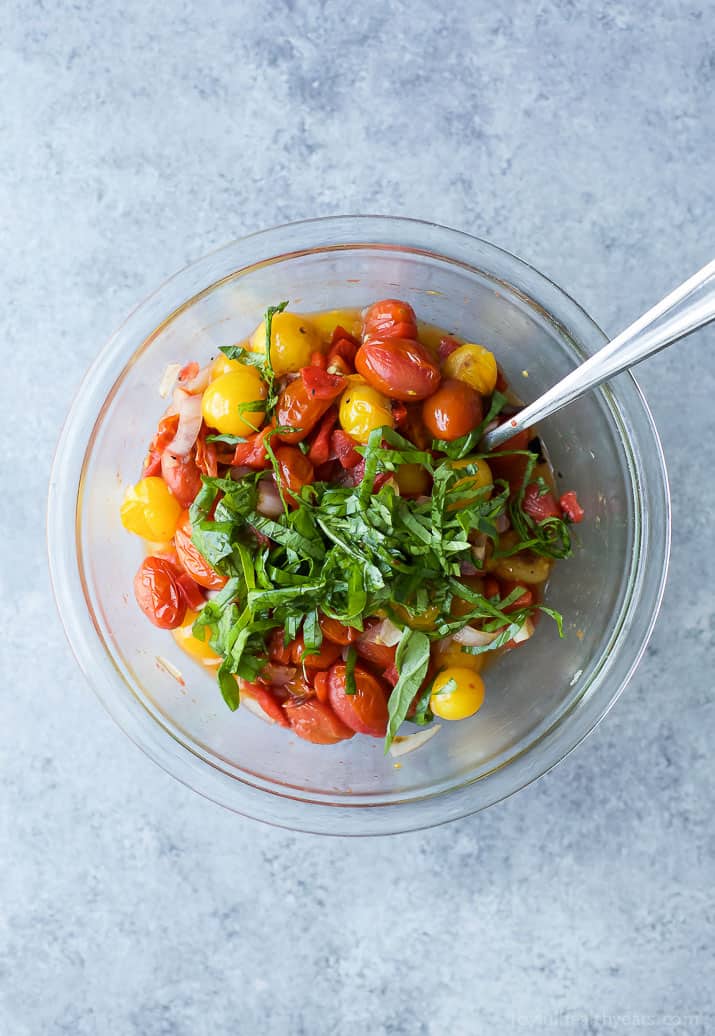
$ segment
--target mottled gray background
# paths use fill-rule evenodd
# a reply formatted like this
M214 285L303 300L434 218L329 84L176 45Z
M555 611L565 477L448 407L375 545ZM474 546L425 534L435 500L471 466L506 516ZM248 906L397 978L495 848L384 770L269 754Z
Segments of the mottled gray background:
M85 685L66 644L51 601L43 545L46 481L57 431L85 367L130 307L173 271L220 243L268 224L320 214L374 211L433 219L486 237L531 260L577 298L612 333L713 255L714 11L712 3L431 2L128 2L5 2L0 37L0 212L4 297L0 320L5 376L2 383L2 582L0 1032L4 1035L83 1034L405 1034L711 1032L715 1023L713 951L713 549L714 335L702 333L646 365L640 375L662 433L672 478L675 535L670 581L652 646L629 689L597 733L554 772L510 801L475 818L421 834L366 841L330 840L276 831L223 812L165 776L115 728Z

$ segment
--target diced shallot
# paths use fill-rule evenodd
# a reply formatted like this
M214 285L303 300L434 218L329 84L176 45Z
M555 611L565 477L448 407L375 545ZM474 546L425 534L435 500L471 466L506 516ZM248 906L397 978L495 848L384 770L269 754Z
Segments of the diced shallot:
M460 564L460 574L464 576L473 576L477 574L479 570L474 564L468 561L462 561Z
M459 643L468 646L474 646L481 647L489 644L499 635L496 633L491 633L475 629L468 625L453 634L453 639Z
M179 423L175 437L166 448L168 452L176 456L186 456L194 446L202 424L201 401L201 396L190 394L177 387L174 391L174 404L179 415Z
M511 524L509 517L505 514L501 514L496 518L495 523L495 528L498 533L504 533L510 528Z
M393 741L389 749L389 754L395 757L403 756L415 750L423 745L439 732L441 725L437 724L416 733L403 736L397 736Z
M258 485L258 497L256 509L259 513L267 517L276 517L281 514L283 510L283 506L279 492L273 477L269 476L268 478L261 479Z

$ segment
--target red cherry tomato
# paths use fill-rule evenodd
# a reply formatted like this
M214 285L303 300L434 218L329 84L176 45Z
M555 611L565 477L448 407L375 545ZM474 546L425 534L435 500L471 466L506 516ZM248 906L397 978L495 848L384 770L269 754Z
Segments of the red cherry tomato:
M494 480L500 479L506 481L514 493L521 487L526 470L527 457L510 455L500 456L501 453L508 454L512 451L526 450L532 436L528 429L515 435L497 448L489 457L488 461Z
M360 631L352 627L346 626L336 620L321 613L319 616L319 624L324 637L338 645L346 646L358 639L360 635Z
M313 678L313 685L316 696L321 703L325 704L329 704L329 674L327 670L323 670L316 672Z
M465 383L456 379L446 379L432 396L425 400L422 407L422 417L425 425L434 438L445 440L455 440L469 433L482 421L483 409L481 397L475 390Z
M162 629L173 629L181 625L186 612L186 602L178 584L176 571L167 559L149 556L145 558L136 574L134 581L135 596L140 608L153 624Z
M363 341L373 337L387 338L396 337L417 339L417 319L414 311L408 303L395 299L385 299L375 303L366 310L363 316Z
M303 486L311 484L314 479L314 469L310 459L295 446L282 446L275 451L275 455L279 470L282 489L287 490L286 497L289 504L297 507L297 503L290 494L298 494Z
M191 537L191 525L188 511L184 511L180 518L175 534L174 542L178 558L182 566L195 582L207 589L221 589L226 583L226 578L215 570L206 560L193 543Z
M561 512L555 498L551 492L547 492L540 496L540 487L535 483L530 483L525 490L522 506L525 512L538 522L550 517L561 517Z
M286 443L295 444L306 438L331 405L332 399L310 397L303 379L299 377L290 382L280 394L276 409L276 418L278 426L295 428L294 432L281 432L277 438Z
M341 653L341 646L324 638L317 654L305 654L304 637L300 634L293 643L291 650L291 662L295 665L303 665L306 669L325 670L335 663Z
M298 736L312 743L325 745L332 744L352 738L355 732L342 721L329 706L316 698L301 702L286 702L283 707L290 725Z
M372 663L379 669L385 669L394 663L396 655L396 646L390 646L377 643L368 639L361 639L356 642L355 646L359 655L368 661Z
M559 500L559 505L564 516L568 520L574 523L578 523L582 521L585 515L585 511L579 502L575 491L568 491L561 496Z
M192 610L197 610L202 607L206 599L203 591L200 585L195 582L186 572L180 572L177 576L177 581L179 588L188 608Z
M355 361L356 370L377 390L393 399L408 401L422 400L436 391L441 379L440 370L427 349L416 340L404 338L381 339L375 338L364 343L358 351Z
M239 681L240 695L253 698L268 716L272 720L281 726L286 727L290 726L288 719L279 701L268 687L259 683L252 683L241 679Z
M385 735L388 719L386 694L380 681L364 669L355 666L354 673L356 692L350 696L346 692L346 665L341 663L332 667L329 674L329 697L332 708L342 721L354 731L376 737L381 737Z
M161 456L161 475L171 491L181 505L186 508L191 504L201 488L201 472L192 456L177 457L165 450Z

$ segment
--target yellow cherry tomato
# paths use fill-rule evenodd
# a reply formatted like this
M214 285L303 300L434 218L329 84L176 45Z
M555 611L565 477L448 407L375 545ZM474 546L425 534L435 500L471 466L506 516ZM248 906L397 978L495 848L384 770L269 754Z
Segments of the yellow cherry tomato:
M341 428L360 443L367 443L370 433L375 429L383 426L394 427L394 421L389 400L375 389L365 383L352 380L352 384L345 391L340 399L339 420Z
M210 380L212 381L224 374L233 371L240 371L244 365L240 361L230 359L220 352L212 363L210 373Z
M221 375L208 385L202 397L202 414L206 424L220 433L241 436L249 436L262 426L266 413L261 410L240 410L242 405L265 399L267 394L266 385L256 368L245 364L237 363L237 368Z
M120 516L123 526L129 531L153 543L171 541L176 529L182 508L161 477L153 476L141 479L136 485L129 488L120 509Z
M482 395L490 395L494 390L498 374L496 361L494 355L483 346L472 343L464 343L447 357L443 365L443 372L445 377L458 379L468 384Z
M439 609L435 606L430 606L421 614L417 616L411 616L405 607L397 602L393 604L394 611L398 618L412 629L424 631L434 629L435 622L439 614Z
M323 342L327 345L330 341L335 328L339 325L355 338L360 339L362 330L362 316L359 308L345 308L312 313L308 315L312 325L318 332Z
M487 462L482 459L467 458L452 462L452 468L457 469L472 466L476 468L475 473L457 481L454 486L454 490L474 492L493 485L493 475ZM448 506L450 511L459 510L464 506L464 502L456 502Z
M280 312L273 317L271 327L271 360L274 373L278 377L291 372L296 372L310 364L312 354L317 351L322 351L322 341L319 332L308 318L299 314L287 312ZM265 354L265 321L261 323L250 338L248 347L253 352Z
M438 674L434 682L430 702L431 711L437 716L446 720L460 720L474 715L483 703L485 690L483 681L480 675L471 669L462 666L456 667L450 666Z
M435 649L434 660L438 668L455 668L468 669L474 672L480 672L484 663L485 654L473 655L463 650L461 645L456 640L449 640L443 648L439 641Z
M415 463L406 463L399 466L395 472L394 476L401 494L412 496L418 496L428 494L430 487L430 476L422 465Z
M199 613L189 610L186 614L184 620L181 625L171 631L177 645L191 657L200 661L216 659L220 657L210 646L208 642L208 630L205 628L199 632L199 636L193 635L192 626Z

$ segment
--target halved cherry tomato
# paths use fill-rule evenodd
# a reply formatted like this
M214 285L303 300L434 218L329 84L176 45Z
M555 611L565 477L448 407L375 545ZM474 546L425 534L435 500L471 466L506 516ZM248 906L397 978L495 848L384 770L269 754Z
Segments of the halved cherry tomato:
M345 724L354 731L376 737L384 736L388 720L386 690L380 681L366 670L356 666L354 672L356 693L348 695L346 691L346 665L341 663L333 666L329 674L329 693L330 703L334 711Z
M165 450L161 456L161 475L178 502L185 508L191 504L201 488L201 473L195 461L191 455L177 457Z
M385 299L375 303L366 310L363 316L363 341L376 337L386 338L390 337L417 338L417 320L413 308L406 302L395 299Z
M337 620L320 613L319 616L319 624L324 637L338 645L346 646L352 643L360 637L361 632L353 627L345 626Z
M155 626L164 629L173 629L181 625L186 611L186 602L178 583L176 571L169 561L162 558L150 556L144 559L136 574L134 581L134 591L137 602L143 612Z
M425 425L422 416L422 404L406 405L406 416L400 423L400 433L418 448L424 450L430 447L432 438Z
M539 486L535 483L530 483L525 490L522 505L524 511L538 522L551 517L561 517L561 512L555 498L550 491L542 494Z
M559 500L559 505L564 516L567 520L577 524L582 521L585 515L585 511L579 502L575 491L568 491L561 496Z
M317 699L324 704L328 704L329 700L329 674L327 670L320 670L315 672L313 679L313 685Z
M335 663L341 653L341 646L325 638L323 641L317 654L305 654L304 638L300 634L291 646L291 662L295 665L303 665L306 669L325 670Z
M295 444L306 438L331 405L334 396L330 399L310 397L302 376L290 382L282 391L277 402L276 417L278 426L293 428L292 432L281 432L279 438L285 443Z
M440 340L438 348L438 355L441 362L442 362L450 355L459 348L462 343L457 339L449 335L446 335Z
M388 397L396 400L415 401L423 399L435 392L441 380L439 368L426 348L414 339L390 337L385 339L372 338L361 346L355 358L356 369L369 384Z
M346 725L327 704L315 698L302 702L286 702L283 707L290 725L298 736L310 742L323 745L332 744L353 738L355 731Z
M191 578L201 586L207 589L220 589L225 585L227 580L210 565L192 542L192 533L189 512L185 510L179 520L174 539L175 546L180 563Z
M456 379L445 379L435 393L425 400L422 406L422 418L428 430L436 439L455 440L469 433L481 422L483 415L482 399L475 390L465 383Z
M314 479L314 468L309 458L296 447L292 446L281 446L274 452L280 474L281 486L286 493L288 505L297 506L297 502L290 494L298 494L304 485L310 485Z

